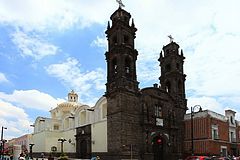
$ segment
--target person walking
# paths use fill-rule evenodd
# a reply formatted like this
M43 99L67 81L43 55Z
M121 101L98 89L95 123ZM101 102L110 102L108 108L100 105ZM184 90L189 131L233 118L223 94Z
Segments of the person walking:
M24 154L22 152L18 158L18 160L25 160Z

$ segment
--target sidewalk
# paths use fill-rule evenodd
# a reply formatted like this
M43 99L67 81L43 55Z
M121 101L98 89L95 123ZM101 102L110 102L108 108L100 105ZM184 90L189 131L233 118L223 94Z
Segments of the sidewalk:
M33 160L48 160L48 158L33 158ZM71 158L67 158L70 160L91 160L89 159L81 159ZM58 160L58 157L54 157L54 160Z

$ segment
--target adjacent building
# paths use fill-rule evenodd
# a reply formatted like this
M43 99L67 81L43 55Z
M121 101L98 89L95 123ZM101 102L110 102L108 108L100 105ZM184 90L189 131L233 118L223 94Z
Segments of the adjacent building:
M191 113L185 115L185 144L184 142L185 148L184 147L185 153L190 154L192 149L192 135L191 131L193 126L193 149L194 154L203 155L221 155L223 156L230 155L228 154L238 156L240 153L240 126L239 121L236 120L235 117L236 112L230 110L226 110L224 115L219 114L215 112L209 110L205 110L201 112L194 113L193 120L193 124L192 126L191 119Z
M51 116L50 118L44 117L39 117L35 120L34 127L34 132L32 135L32 139L31 143L34 144L33 149L33 156L38 157L44 155L46 156L50 154L59 155L62 150L66 154L71 157L76 157L80 158L85 157L89 158L92 151L106 152L106 143L107 139L106 126L106 117L107 111L106 102L106 98L103 97L99 99L95 106L91 108L87 105L84 105L78 102L78 95L72 90L68 95L68 101L57 105L54 109L50 110ZM63 148L61 148L61 140L63 140ZM84 137L88 140L84 141L86 140L81 137ZM95 133L101 133L100 135Z
M9 155L13 155L13 158L16 159L19 157L20 153L28 154L30 151L29 145L31 144L32 138L32 134L28 134L21 136L17 138L14 138L8 141L5 146L6 151L4 152Z

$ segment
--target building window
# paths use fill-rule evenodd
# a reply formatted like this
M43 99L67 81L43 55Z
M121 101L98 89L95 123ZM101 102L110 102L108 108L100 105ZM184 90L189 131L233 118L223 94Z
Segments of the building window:
M125 62L125 72L127 76L130 76L131 64L131 59L128 57L126 57Z
M129 37L126 35L124 35L124 43L127 44L129 43Z
M212 125L212 139L217 140L219 139L218 126L219 125Z
M181 92L182 92L183 88L182 87L182 83L180 79L178 82L178 91Z
M239 135L239 139L240 137L240 131L238 133Z
M181 69L180 68L180 66L178 62L176 65L177 70Z
M82 111L80 114L80 125L86 124L86 111Z
M64 123L64 129L68 129L69 127L69 119L67 118L65 118Z
M107 116L107 104L104 104L102 107L102 119L106 118Z
M169 64L167 64L165 68L167 72L170 71L171 71L171 65Z
M166 83L166 88L165 86L166 91L170 93L171 89L171 84L168 80Z
M54 129L53 127L54 130L59 130L59 125L54 125Z
M230 121L232 125L234 125L234 121L233 116L230 116Z
M221 146L221 156L226 157L227 155L227 147L225 146Z
M236 142L236 136L234 131L230 131L229 136L230 142Z
M155 117L162 117L162 107L156 104L155 107Z
M117 71L117 67L118 69L117 63L117 59L115 57L112 62L112 65L113 71L116 75Z
M117 36L114 36L112 42L113 40L113 44L117 44Z

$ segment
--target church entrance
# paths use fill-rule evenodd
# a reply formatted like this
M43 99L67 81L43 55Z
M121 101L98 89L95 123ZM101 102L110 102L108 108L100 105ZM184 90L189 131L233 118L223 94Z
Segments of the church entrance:
M80 143L80 157L82 158L86 158L88 153L87 152L87 141L86 140L82 140Z
M155 136L157 137L154 137L152 143L153 141L153 146L154 160L163 160L164 154L164 141L163 137L159 136Z
M76 139L76 155L77 153L76 157L80 159L86 159L91 158L91 126L89 125L81 127L79 127L77 128Z

